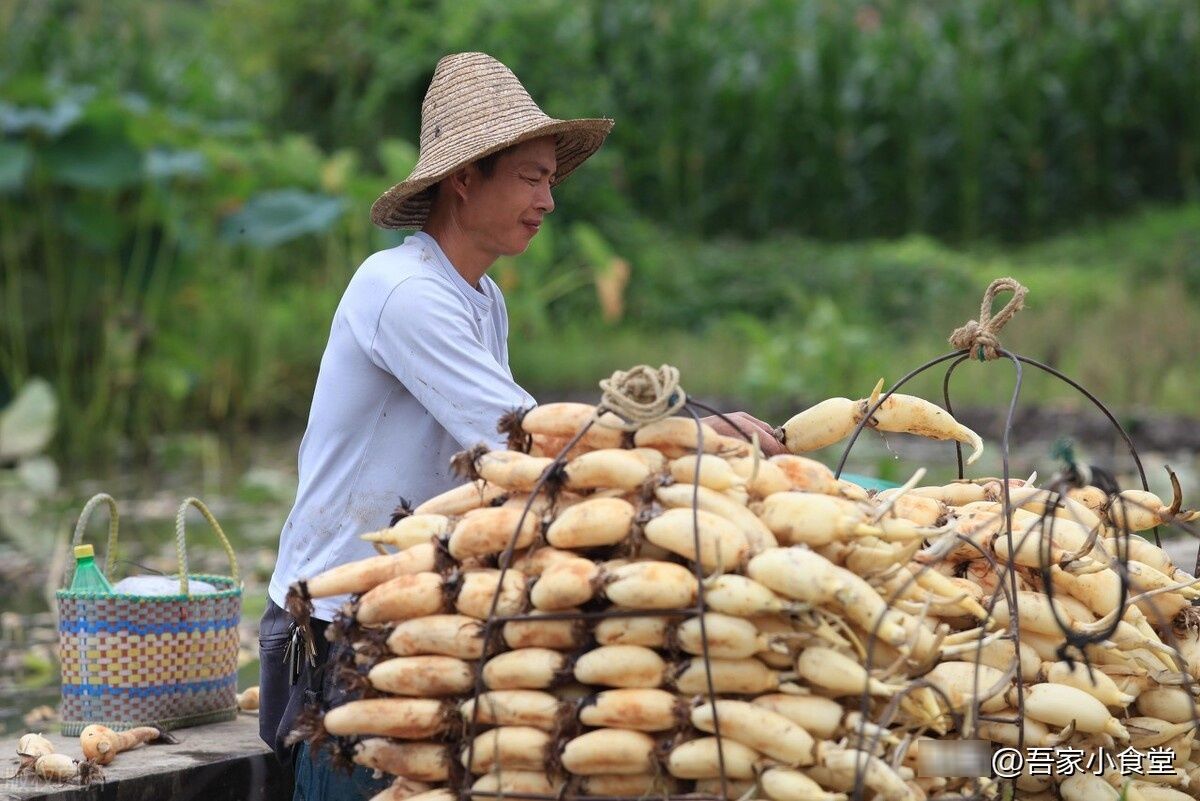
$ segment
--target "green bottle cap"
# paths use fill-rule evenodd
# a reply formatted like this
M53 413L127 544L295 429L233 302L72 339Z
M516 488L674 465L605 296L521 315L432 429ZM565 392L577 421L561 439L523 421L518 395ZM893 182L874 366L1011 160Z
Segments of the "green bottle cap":
M94 547L90 544L85 544L74 547L74 555L77 560L81 558L90 557L94 557Z

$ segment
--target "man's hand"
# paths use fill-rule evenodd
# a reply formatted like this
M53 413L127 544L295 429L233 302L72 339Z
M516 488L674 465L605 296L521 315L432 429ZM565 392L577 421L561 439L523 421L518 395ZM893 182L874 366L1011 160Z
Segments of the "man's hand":
M756 429L759 434L760 449L768 457L789 452L774 436L770 425L744 412L739 411L725 414L724 417L731 421L747 435L752 435ZM743 435L732 426L719 416L714 415L702 418L702 422L707 424L720 434L740 439L744 439Z

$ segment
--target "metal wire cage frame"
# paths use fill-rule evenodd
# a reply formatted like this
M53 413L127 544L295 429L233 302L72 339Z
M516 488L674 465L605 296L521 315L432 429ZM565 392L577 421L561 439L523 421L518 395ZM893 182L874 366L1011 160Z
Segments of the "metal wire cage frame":
M483 623L483 653L479 665L500 649L497 633L506 622L561 620L593 621L621 617L699 617L708 698L717 699L712 676L705 619L705 575L699 560L688 560L698 581L697 604L687 608L647 611L615 609L497 616L506 571L511 569L518 535L540 494L553 495L567 455L606 409L601 403L593 417L562 448L532 490L514 532L496 563L500 573L487 618ZM981 714L979 706L996 688L981 688L977 667L969 708L960 714L938 688L919 676L913 677L871 721L872 696L865 689L860 698L861 717L855 741L863 752L874 753L905 696L926 687L942 699L961 738L974 740L980 721L1017 724L1019 747L1024 747L1024 678L1018 658L1003 680L1014 685L1016 717ZM1084 387L1055 369L1029 358L998 348L998 354L1014 366L1015 380L1001 437L1003 534L1010 554L1014 553L1013 511L1009 458L1013 421L1022 388L1024 364L1054 376L1082 394L1110 421L1131 452L1143 489L1148 489L1144 468L1133 441L1110 410ZM1105 641L1115 629L1131 600L1128 567L1128 529L1118 535L1118 557L1114 567L1121 579L1120 604L1102 625L1079 631L1055 612L1055 621L1064 638L1057 655L1068 663L1079 661L1091 668L1086 646ZM936 366L949 362L943 381L944 408L953 415L949 386L956 368L972 357L971 348L946 353L910 371L874 400L846 443L834 474L839 477L856 442L880 406L912 379ZM999 600L1004 600L1010 611L1010 625L1001 637L1015 641L1020 627L1017 570L960 534L956 539L976 549L999 576L998 588L985 608L990 618ZM574 801L585 797L594 801L641 801L642 796L603 796L578 794L574 782L566 782L557 794L499 792L473 789L470 769L459 773L457 793L461 799L510 797L542 801ZM1060 564L1050 558L1055 517L1051 507L1041 514L1043 526L1038 570L1046 593L1052 600L1055 591L1051 571ZM721 801L729 796L720 723L714 706L714 732L718 753L721 795L700 793L654 794L665 801ZM461 732L467 766L474 764L475 743L481 729L478 702ZM962 791L942 796L959 800L993 797L1000 786L985 780L968 782ZM700 410L720 416L752 443L754 437L722 414L695 400L687 399L682 409L698 423ZM701 553L698 512L699 460L693 481L693 530L695 554ZM1075 479L1061 472L1045 488L1052 497L1062 498ZM891 607L924 570L931 570L934 564L925 564L885 599ZM868 634L866 670L878 668L872 662L882 617ZM851 799L865 798L865 761L859 763ZM1168 620L1157 621L1177 654L1178 645ZM475 671L474 699L484 691L482 670ZM965 478L961 444L955 443L959 479ZM697 424L696 453L704 453L703 428ZM1182 686L1194 695L1193 684L1185 669L1181 672ZM1191 526L1179 521L1170 521L1192 536L1200 536ZM982 632L976 644L976 666L985 643ZM1200 723L1200 714L1192 701L1193 719ZM897 763L903 752L892 757ZM876 725L868 731L868 720Z
M1041 514L1038 572L1063 641L1056 654L1067 663L1082 661L1089 671L1093 669L1086 646L1105 642L1119 625L1125 609L1131 604L1128 537L1137 535L1125 527L1118 528L1116 570L1120 580L1120 602L1103 623L1083 632L1061 617L1053 600L1055 592L1051 569L1058 565L1051 558L1055 512L1049 508ZM1010 446L1014 419L1024 380L1023 364L1045 372L1078 392L1103 414L1123 440L1133 460L1143 490L1149 490L1145 469L1133 440L1108 407L1082 385L1056 369L1037 360L996 347L996 353L1013 365L1015 377L1001 438L1003 534L1009 555L1015 553L1023 541L1013 542L1013 506L1011 496ZM972 358L972 348L945 353L915 368L894 383L869 406L847 441L834 472L840 478L852 449L878 409L912 379L945 362L950 362L942 380L945 411L953 415L950 387L955 369ZM1002 681L1014 683L1017 714L1012 718L980 713L981 700L990 697L995 687L980 693L978 668L975 672L970 709L963 717L970 729L961 732L964 739L975 739L979 721L1015 724L1020 750L1025 747L1024 709L1025 695L1021 661L1018 657ZM980 557L988 561L999 576L998 591L985 607L990 618L1002 594L1010 614L1009 630L1002 638L1017 641L1020 625L1016 566L1003 563L959 533L958 540L977 549ZM1061 499L1077 480L1062 471L1051 479L1047 497ZM1179 672L1182 685L1189 693L1193 721L1200 725L1200 715L1195 700L1195 686L1186 669ZM895 697L883 716L883 726L898 705L900 698L920 687L936 688L918 678ZM1178 656L1180 651L1170 621L1160 617L1155 621L1168 638L1170 646ZM958 479L965 479L962 444L954 441ZM1182 520L1167 521L1191 536L1200 540L1200 532ZM874 669L870 659L879 629L878 623L869 634L867 671ZM863 770L858 770L852 799L863 798ZM954 799L985 798L983 790L976 786L973 792L953 794ZM918 578L916 573L888 598L889 605ZM860 706L865 719L870 703L870 694L863 692ZM869 738L861 727L859 736L875 745L879 739L879 731ZM975 663L978 667L984 642L982 637L978 640ZM1157 526L1153 529L1155 546L1162 545ZM1009 779L1013 798L1021 796ZM1033 526L1022 535L1027 538L1035 531ZM932 564L926 564L917 571L932 570ZM1200 571L1200 553L1193 574ZM1099 532L1093 530L1091 546Z

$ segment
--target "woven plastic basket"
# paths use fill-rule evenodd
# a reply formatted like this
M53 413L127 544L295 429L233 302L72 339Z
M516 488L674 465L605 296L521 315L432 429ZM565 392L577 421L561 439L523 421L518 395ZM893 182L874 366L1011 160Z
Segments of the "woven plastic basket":
M236 718L237 668L242 589L236 557L219 524L201 501L190 497L181 504L175 521L180 590L177 595L147 596L58 591L59 640L62 671L62 734L75 735L92 722L120 730L148 724L166 730ZM188 573L185 520L189 506L195 506L210 524L231 562L231 577ZM104 502L111 513L104 573L110 577L115 557L119 519L114 499L101 493L87 502L74 531L73 544L80 545L88 518L96 506ZM188 579L205 581L218 587L218 592L191 596Z

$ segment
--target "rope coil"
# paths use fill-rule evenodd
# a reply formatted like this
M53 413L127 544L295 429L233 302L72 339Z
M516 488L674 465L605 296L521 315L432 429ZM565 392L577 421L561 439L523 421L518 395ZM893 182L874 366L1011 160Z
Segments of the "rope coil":
M949 343L957 350L964 350L978 357L981 361L999 358L1001 346L997 333L1023 308L1025 298L1028 292L1027 288L1011 277L994 279L985 291L982 301L978 320L970 320L950 334ZM996 314L992 316L992 304L997 293L1010 290L1014 295L1005 306Z
M601 380L599 384L603 394L598 408L611 411L626 421L622 426L597 419L598 424L626 431L634 431L646 425L671 416L683 408L687 401L687 395L679 385L679 369L670 365L662 365L656 370L646 365L639 365L627 371L615 371L610 378Z

